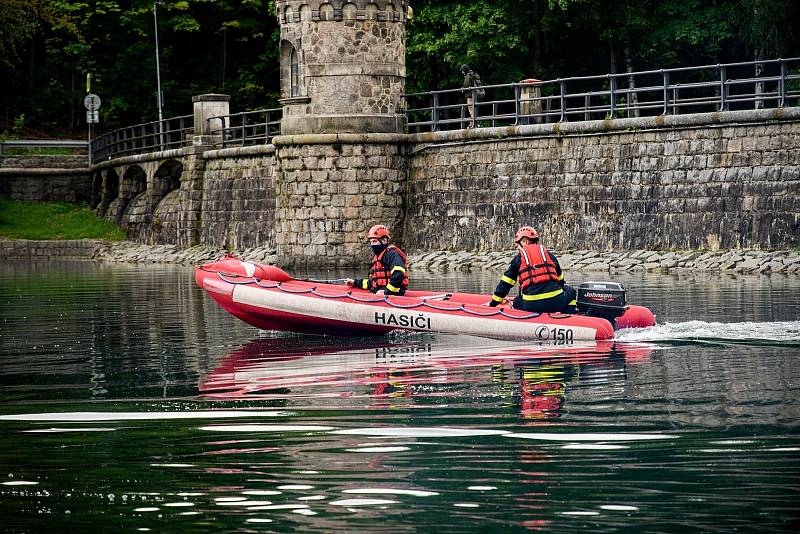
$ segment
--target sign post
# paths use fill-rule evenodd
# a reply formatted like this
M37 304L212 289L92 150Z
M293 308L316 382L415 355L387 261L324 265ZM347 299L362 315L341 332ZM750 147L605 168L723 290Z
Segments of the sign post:
M90 83L91 75L87 73L87 90L89 92L84 99L84 105L87 110L86 118L88 126L88 144L89 164L92 165L92 146L91 146L93 130L93 125L99 122L99 109L101 106L101 100L99 96L90 92Z

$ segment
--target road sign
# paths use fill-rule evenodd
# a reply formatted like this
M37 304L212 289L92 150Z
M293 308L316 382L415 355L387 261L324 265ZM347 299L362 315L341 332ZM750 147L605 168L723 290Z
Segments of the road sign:
M86 109L90 111L94 111L98 110L101 106L101 100L99 96L95 94L89 93L84 99L84 104Z
M97 123L99 123L99 112L95 110L93 111L87 111L86 114L86 119L88 124Z

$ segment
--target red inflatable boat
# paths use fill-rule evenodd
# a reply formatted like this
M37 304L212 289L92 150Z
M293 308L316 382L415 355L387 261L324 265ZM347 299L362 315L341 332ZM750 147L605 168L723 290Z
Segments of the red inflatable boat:
M341 284L294 279L278 267L240 260L233 256L227 256L219 261L199 266L195 272L196 283L227 311L236 317L260 329L342 336L380 335L396 330L451 333L502 339L514 339L570 343L581 340L602 340L614 338L614 328L648 327L655 324L655 317L649 309L639 306L620 306L610 319L582 314L534 313L511 309L510 301L494 308L484 305L488 299L487 295L425 291L409 291L403 296L382 296ZM612 289L602 289L605 285L594 283L591 289L582 293L589 300L598 302L598 309L607 308L606 304L619 297Z

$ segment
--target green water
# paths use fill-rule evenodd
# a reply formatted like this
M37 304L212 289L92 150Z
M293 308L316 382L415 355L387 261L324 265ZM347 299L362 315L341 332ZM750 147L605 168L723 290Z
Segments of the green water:
M621 332L617 342L554 347L453 336L420 335L349 339L315 338L260 332L230 317L194 286L192 270L184 267L131 267L49 263L0 267L0 529L15 532L69 531L251 532L513 532L575 530L597 532L796 531L800 523L800 277L743 277L642 275L615 277L627 285L630 301L652 307L660 320L657 328ZM491 292L494 274L416 275L417 287Z

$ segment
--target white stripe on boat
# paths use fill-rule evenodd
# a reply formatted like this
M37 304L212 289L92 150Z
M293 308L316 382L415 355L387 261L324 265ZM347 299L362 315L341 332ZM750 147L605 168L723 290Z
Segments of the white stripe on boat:
M504 320L480 317L461 316L445 313L384 307L267 290L247 285L238 285L233 288L232 301L246 305L309 317L333 320L357 325L388 326L403 330L428 331L502 338L523 338L537 340L547 340L557 338L575 340L595 340L597 329L572 325L539 323L534 320Z

